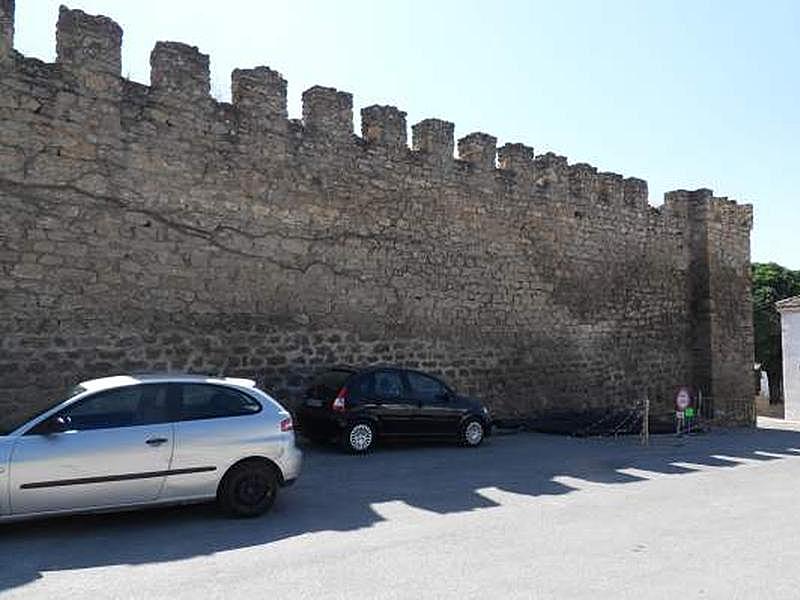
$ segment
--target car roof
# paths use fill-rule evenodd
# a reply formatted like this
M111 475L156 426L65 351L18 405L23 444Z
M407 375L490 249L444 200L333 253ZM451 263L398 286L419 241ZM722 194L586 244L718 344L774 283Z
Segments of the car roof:
M362 367L340 366L327 369L321 373L340 372L348 372L354 375L359 375L382 370L394 370L412 373L416 373L437 379L442 379L439 375L433 374L419 369L398 365L381 363Z
M244 378L218 377L209 375L172 373L147 373L143 374L119 375L83 381L79 385L86 390L94 392L143 383L213 383L248 388L254 388L257 383L253 380Z

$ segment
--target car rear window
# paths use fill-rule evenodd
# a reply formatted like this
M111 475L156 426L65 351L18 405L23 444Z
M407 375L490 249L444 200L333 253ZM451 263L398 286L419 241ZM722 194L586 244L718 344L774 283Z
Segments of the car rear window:
M181 391L178 415L179 420L184 421L232 417L253 414L261 411L261 406L256 400L245 394L235 390L221 386L202 384L180 384Z
M348 379L353 373L352 371L340 369L335 370L327 371L318 376L311 384L306 391L306 397L324 400L333 400Z

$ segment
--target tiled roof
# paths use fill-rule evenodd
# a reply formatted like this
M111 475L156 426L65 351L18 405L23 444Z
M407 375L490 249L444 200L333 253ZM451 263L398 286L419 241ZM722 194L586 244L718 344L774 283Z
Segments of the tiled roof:
M785 299L776 303L776 306L779 311L789 310L793 311L796 310L800 310L800 296L797 296Z

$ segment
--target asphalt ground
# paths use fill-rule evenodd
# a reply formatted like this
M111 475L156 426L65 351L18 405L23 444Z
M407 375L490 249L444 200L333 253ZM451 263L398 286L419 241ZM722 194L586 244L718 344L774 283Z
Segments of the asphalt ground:
M689 437L655 436L650 447L641 447L636 438L575 438L525 433L493 437L482 448L470 449L447 445L406 445L381 448L368 456L348 456L326 447L307 447L303 475L294 487L283 490L271 514L254 520L223 519L211 505L65 518L0 525L0 598L390 598L781 598L800 599L800 427L763 419L759 429L718 431Z

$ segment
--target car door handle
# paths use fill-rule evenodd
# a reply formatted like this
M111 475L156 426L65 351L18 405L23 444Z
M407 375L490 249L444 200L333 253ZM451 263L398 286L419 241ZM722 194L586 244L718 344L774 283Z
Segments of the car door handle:
M146 441L146 445L153 446L159 446L170 441L166 438L151 438Z

